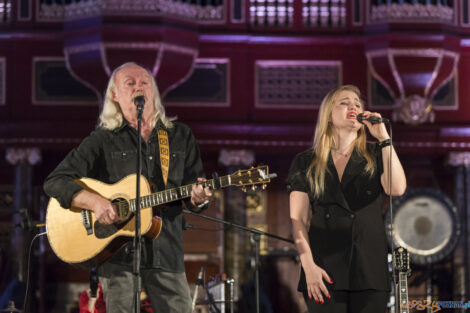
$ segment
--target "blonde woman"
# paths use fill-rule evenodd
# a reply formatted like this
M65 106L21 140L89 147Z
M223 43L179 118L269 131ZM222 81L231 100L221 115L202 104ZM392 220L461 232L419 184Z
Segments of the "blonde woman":
M359 89L351 85L343 85L329 92L322 102L319 112L312 148L297 155L291 164L287 188L290 195L290 215L293 227L293 234L300 257L302 266L299 289L303 294L310 312L359 313L380 313L385 312L390 287L387 267L385 230L380 209L384 192L396 196L403 194L406 188L406 180L403 168L390 142L390 138L384 123L372 124L365 120L363 125L357 121L357 115L361 113L366 117L374 116L381 117L378 113L364 111ZM376 142L372 143L366 142L366 128ZM392 153L392 168L389 170L390 148ZM390 191L388 182L390 173L393 179Z

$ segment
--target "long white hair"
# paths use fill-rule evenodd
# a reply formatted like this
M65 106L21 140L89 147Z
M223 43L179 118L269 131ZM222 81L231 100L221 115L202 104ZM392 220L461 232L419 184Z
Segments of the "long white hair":
M161 103L160 96L155 80L151 72L138 64L133 62L128 62L123 64L114 70L109 80L105 96L105 99L102 110L99 117L99 127L101 127L109 130L113 130L121 126L123 122L123 115L119 103L114 100L113 94L116 90L115 77L117 73L124 68L130 66L138 66L144 68L148 73L151 78L154 96L153 101L155 110L155 114L150 122L150 126L154 127L159 118L165 126L165 127L170 128L174 127L172 121L176 120L176 117L166 117L165 110Z

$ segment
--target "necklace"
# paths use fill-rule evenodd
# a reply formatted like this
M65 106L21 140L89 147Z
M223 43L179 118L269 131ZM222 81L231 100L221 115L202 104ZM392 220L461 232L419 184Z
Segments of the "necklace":
M336 150L331 150L334 152L339 155L344 157L348 157L350 153L349 152L345 153L340 152Z

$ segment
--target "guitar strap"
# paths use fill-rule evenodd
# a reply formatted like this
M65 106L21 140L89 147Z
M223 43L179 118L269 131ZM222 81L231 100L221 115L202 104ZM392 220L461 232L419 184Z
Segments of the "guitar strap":
M159 127L158 132L159 148L160 158L161 168L164 184L166 187L169 170L169 159L170 161L169 152L169 146L168 135L167 131Z

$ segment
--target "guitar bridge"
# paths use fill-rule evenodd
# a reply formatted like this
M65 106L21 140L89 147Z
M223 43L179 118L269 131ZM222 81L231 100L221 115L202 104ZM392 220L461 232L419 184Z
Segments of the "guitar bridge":
M84 226L87 232L87 235L91 235L93 232L93 230L91 222L91 212L88 210L82 209L81 211L81 215L82 223Z

